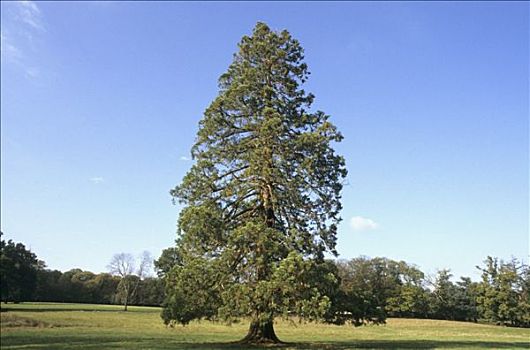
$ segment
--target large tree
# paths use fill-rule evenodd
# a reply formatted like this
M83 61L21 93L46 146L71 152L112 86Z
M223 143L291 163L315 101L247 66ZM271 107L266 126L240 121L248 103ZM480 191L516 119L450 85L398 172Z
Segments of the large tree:
M314 319L323 316L329 306L329 299L323 292L325 283L333 283L333 273L317 274L326 252L335 254L337 224L340 220L340 193L346 172L344 159L333 151L330 143L341 141L342 137L324 112L310 112L314 96L300 88L309 75L301 44L286 31L274 32L265 23L258 23L250 36L243 36L229 70L219 78L220 93L206 110L200 123L196 141L191 151L194 163L180 185L170 191L184 206L178 221L179 231L178 248L182 263L171 270L167 280L167 298L163 316L167 323L177 322L184 323L202 317L232 320L242 317L251 317L252 321L245 342L278 342L273 326L274 317L295 314L304 318Z

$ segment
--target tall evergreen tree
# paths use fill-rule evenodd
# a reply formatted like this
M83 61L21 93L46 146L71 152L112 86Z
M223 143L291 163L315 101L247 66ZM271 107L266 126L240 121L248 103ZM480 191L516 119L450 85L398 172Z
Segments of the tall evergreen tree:
M178 247L182 262L169 273L167 281L167 297L163 317L167 323L186 323L193 319L204 317L230 320L249 316L252 320L245 342L278 342L273 326L274 317L294 313L304 318L314 319L322 316L329 307L329 299L323 292L323 283L335 283L333 273L316 274L326 252L335 254L336 234L339 217L342 182L346 174L344 158L334 153L331 143L341 141L342 137L325 113L309 111L315 96L301 89L309 74L300 43L286 31L274 32L265 24L258 22L251 36L243 36L229 70L219 78L220 93L205 112L191 153L195 162L179 186L170 191L185 206L180 214Z

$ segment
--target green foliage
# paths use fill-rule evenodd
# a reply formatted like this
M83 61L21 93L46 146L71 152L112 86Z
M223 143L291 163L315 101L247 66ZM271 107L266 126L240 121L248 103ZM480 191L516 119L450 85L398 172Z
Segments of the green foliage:
M165 293L165 281L160 278L154 278L150 277L140 281L138 288L135 300L133 300L133 305L154 306L159 306L163 304Z
M496 258L488 257L484 262L486 266L482 269L482 282L478 287L477 307L482 317L488 321L506 325L517 326L530 327L530 316L529 267L521 263L515 259L509 262L500 261Z
M434 286L435 288L432 299L433 304L432 306L434 315L441 319L449 319L455 312L456 305L457 287L449 280L452 276L449 271L450 270L445 269L438 272Z
M63 291L62 286L58 283L62 275L62 272L57 270L52 270L42 269L37 271L37 284L35 293L34 300L39 301L64 301L63 295Z
M430 315L430 295L429 291L419 285L406 284L401 286L398 294L390 297L386 301L385 309L390 316L397 317L422 318L428 318Z
M219 304L219 292L211 287L215 282L215 272L211 261L198 257L187 261L185 266L177 266L172 269L166 278L166 298L162 315L164 322L171 325L177 322L183 324L187 324L192 320L201 317L211 319L215 317L217 308Z
M154 261L154 266L157 273L158 277L164 278L174 266L181 265L182 259L177 248L175 247L170 247L163 250L161 255L158 259Z
M452 276L448 270L443 270L438 273L436 280L432 285L433 290L428 289L424 274L417 268L402 261L398 262L388 259L363 257L347 261L338 261L338 267L341 284L338 296L334 300L335 318L332 322L339 323L350 321L355 325L361 325L369 322L384 323L386 316L395 317L433 318L439 319L476 321L478 316L476 303L478 284L473 282L468 278L463 278L455 284L449 280Z
M109 304L117 302L117 298L115 294L120 281L118 277L111 275L107 273L102 273L94 276L92 280L86 282L86 287L90 290L92 297L91 303L109 303Z
M56 270L39 270L37 277L37 289L33 300L40 301L82 302L87 303L96 303L109 304L119 302L116 294L116 290L120 282L120 278L111 275L107 273L95 274L91 272L78 269L73 269L63 273Z
M18 302L31 300L35 291L37 284L37 276L38 270L44 268L44 263L38 260L35 254L30 251L21 243L16 243L11 240L8 241L0 240L0 271L1 301L7 301Z
M371 322L378 324L384 323L388 314L395 317L425 317L428 308L427 291L423 288L424 276L420 270L402 261L398 262L385 258L373 258L361 257L347 261L341 261L337 262L338 269L341 280L340 292L336 303L337 313L336 324L349 321L357 326Z
M220 94L205 111L192 152L195 163L178 186L170 193L185 206L179 217L178 254L182 262L168 273L167 298L163 315L165 322L187 323L194 318L215 317L230 321L246 315L261 323L270 323L275 316L294 313L303 318L314 319L322 317L330 305L329 298L320 291L319 286L333 279L329 274L317 275L310 272L323 262L324 252L335 254L337 224L340 220L340 193L346 172L343 158L335 154L330 144L343 138L323 112L309 112L314 96L300 88L309 75L301 46L287 31L273 32L264 23L258 23L251 36L243 36L229 70L219 78Z
M477 321L478 317L477 303L477 299L479 288L479 283L475 282L472 282L470 278L466 277L461 277L461 281L457 282L458 288L457 306L457 310L459 310L459 315L453 319L459 320L468 321Z
M330 306L330 298L322 294L323 289L321 285L335 282L335 276L330 273L321 275L314 272L320 269L315 261L304 259L297 252L292 252L277 265L272 268L271 279L258 281L252 288L247 284L231 284L230 289L221 293L222 305L218 310L219 315L224 319L236 319L253 314L254 310L261 308L263 320L267 320L275 315L279 315L287 318L292 315L309 320L315 320L320 319Z
M478 284L471 282L469 278L463 278L456 285L450 280L452 276L449 270L445 269L438 272L435 283L435 289L431 295L431 317L441 319L465 321L466 320L477 320L477 312L475 302Z

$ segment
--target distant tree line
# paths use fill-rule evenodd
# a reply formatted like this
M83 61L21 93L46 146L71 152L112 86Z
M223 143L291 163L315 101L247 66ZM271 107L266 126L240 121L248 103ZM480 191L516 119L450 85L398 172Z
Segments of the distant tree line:
M402 261L380 258L359 257L349 260L327 261L319 267L318 273L333 273L336 277L335 281L319 287L332 300L331 307L325 316L325 321L337 324L350 323L357 326L369 323L384 323L387 317L408 318L423 318L460 321L485 322L516 327L530 327L530 268L516 259L508 261L488 257L480 268L482 272L481 281L473 281L465 276L453 283L450 270L440 270L434 278L427 276L415 266ZM19 302L26 301L113 304L124 304L124 297L129 305L159 306L164 304L167 274L174 268L182 263L175 248L165 249L160 258L154 262L158 277L147 277L133 273L131 268L121 275L106 273L97 274L79 269L74 269L64 272L46 269L44 262L39 259L21 243L1 240L0 269L1 301L6 302ZM117 254L111 262L117 263ZM126 287L129 292L124 294Z
M64 272L56 270L40 269L37 273L36 287L33 294L33 297L28 300L43 302L59 302L82 303L135 305L150 306L159 306L163 302L164 296L164 287L163 282L160 278L149 277L140 280L138 277L133 275L125 277L116 276L106 273L95 274L89 271L84 271L80 269L74 269ZM125 289L127 285L134 285L136 289L134 293L130 294Z
M149 256L144 253L140 266L134 272L133 257L129 254L117 254L113 257L109 266L110 273L101 273L97 274L79 269L72 269L65 272L47 269L44 262L37 259L36 255L29 250L21 243L16 243L11 240L7 241L1 239L0 244L0 293L2 302L19 302L26 301L83 303L158 306L164 301L164 281L159 278L145 276L146 267L152 263ZM119 262L125 267L118 271Z
M462 277L456 282L451 281L452 275L448 269L439 271L435 277L428 277L416 267L401 261L395 261L385 258L374 258L361 257L346 261L335 262L336 273L339 278L339 285L334 296L334 306L328 315L331 321L339 324L349 321L356 325L367 323L383 323L387 317L423 318L462 321L479 321L517 327L530 327L530 267L514 259L507 262L487 256L483 267L478 267L482 272L481 281L475 282L467 277Z

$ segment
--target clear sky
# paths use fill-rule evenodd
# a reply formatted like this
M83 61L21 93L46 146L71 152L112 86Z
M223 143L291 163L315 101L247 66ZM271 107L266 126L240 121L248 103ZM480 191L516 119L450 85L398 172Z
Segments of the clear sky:
M335 148L345 156L349 173L343 196L343 218L337 239L340 257L382 256L414 263L430 274L441 268L451 268L454 274L478 277L475 267L488 255L509 259L511 255L528 261L529 247L529 128L529 4L498 2L432 3L304 2L220 3L122 2L110 3L86 2L1 2L1 228L6 238L26 243L50 268L64 270L76 267L102 273L114 253L149 251L155 256L175 241L178 206L172 205L168 190L179 182L191 164L189 153L203 111L217 94L217 79L228 67L242 35L249 34L258 20L277 30L287 29L302 43L312 75L305 88L316 95L315 107L328 113L346 138Z

